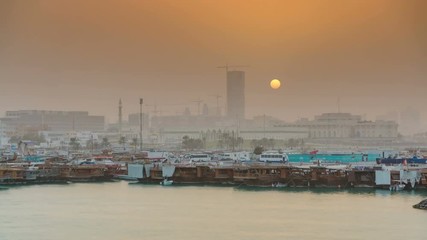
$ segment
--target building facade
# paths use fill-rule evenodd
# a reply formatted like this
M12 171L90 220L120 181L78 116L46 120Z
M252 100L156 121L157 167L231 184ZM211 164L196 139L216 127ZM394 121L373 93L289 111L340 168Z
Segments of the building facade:
M400 130L402 134L407 135L412 135L421 132L421 116L419 111L415 109L411 108L407 108L400 112Z
M139 128L140 126L140 113L132 113L128 115L128 122L129 126L134 128L135 127ZM143 113L142 116L142 121L143 129L148 129L150 125L150 117L147 113Z
M363 138L392 139L398 137L398 123L391 121L368 121L362 120L362 117L358 115L353 115L349 113L326 113L316 116L314 120L301 120L296 122L295 125L300 127L307 128L309 138L314 139L337 138Z
M0 120L0 147L8 143L9 140L11 136L13 136L15 132L13 128L3 121Z
M231 118L235 118L244 119L245 117L245 71L228 71L227 74L227 117Z
M19 129L47 130L54 131L103 131L105 126L105 120L104 116L93 116L88 114L90 113L83 111L53 111L31 110L21 110L17 111L7 111L5 117L0 119L10 126Z

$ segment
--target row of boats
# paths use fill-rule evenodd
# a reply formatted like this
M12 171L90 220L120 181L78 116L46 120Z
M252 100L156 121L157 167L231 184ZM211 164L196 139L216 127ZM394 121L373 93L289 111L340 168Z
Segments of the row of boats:
M286 154L277 152L265 152L255 161L248 159L246 155L242 153L231 155L223 154L221 159L214 160L205 154L191 154L178 158L163 154L138 156L134 155L119 156L105 155L91 156L84 158L65 159L56 157L37 162L12 160L0 163L0 185L19 184L32 184L101 181L111 181L116 178L137 181L141 183L169 185L182 184L217 184L272 187L335 187L339 188L352 187L367 187L388 188L392 190L427 188L427 162L421 158L379 158L375 161L352 163L330 163L317 160L307 163L290 163Z
M58 183L77 182L111 181L116 175L127 172L120 164L91 163L82 163L78 164L67 161L55 161L55 159L51 159L41 163L21 162L6 163L0 164L0 185L32 184Z
M128 165L128 174L122 177L130 180L134 180L146 184L178 185L181 184L213 184L267 187L333 187L338 188L361 187L371 187L387 189L394 191L406 189L412 189L427 188L427 165L400 166L389 166L363 163L358 165L326 164L293 164L285 163L281 164L273 163L249 163L229 164L207 163L189 164L151 163L133 163Z

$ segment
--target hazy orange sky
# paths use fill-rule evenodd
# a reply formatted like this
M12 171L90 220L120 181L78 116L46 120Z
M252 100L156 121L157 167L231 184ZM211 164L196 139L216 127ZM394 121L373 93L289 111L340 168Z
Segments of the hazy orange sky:
M118 0L114 1L76 0L0 0L0 114L7 110L25 109L72 110L87 110L94 114L106 115L109 122L117 120L117 100L122 97L124 104L124 113L138 112L138 98L143 97L146 104L156 104L166 114L181 113L186 105L196 112L196 104L191 102L198 98L215 108L216 99L210 95L222 94L221 104L225 104L225 71L216 67L226 63L251 66L246 69L246 81L247 117L264 113L290 121L300 117L310 117L318 113L337 111L337 97L341 98L342 111L364 114L371 118L391 110L399 110L412 106L420 111L425 119L427 115L427 17L427 0L345 0L279 1L229 0L204 1L176 0ZM274 77L283 80L280 90L270 90L268 82ZM146 106L147 111L154 107Z

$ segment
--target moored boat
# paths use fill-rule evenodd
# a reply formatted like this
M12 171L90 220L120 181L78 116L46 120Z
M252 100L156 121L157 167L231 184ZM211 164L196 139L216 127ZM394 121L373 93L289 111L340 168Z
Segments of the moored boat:
M167 186L168 186L172 185L174 181L172 180L168 180L166 177L161 183L160 181L160 185Z
M427 210L427 199L424 200L417 204L413 205L413 208L425 210Z
M427 158L419 158L415 156L411 158L404 158L400 157L394 158L379 158L376 160L377 164L427 164Z

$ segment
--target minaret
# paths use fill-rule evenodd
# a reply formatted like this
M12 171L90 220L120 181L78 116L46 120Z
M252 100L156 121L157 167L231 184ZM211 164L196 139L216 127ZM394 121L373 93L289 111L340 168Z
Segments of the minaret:
M119 123L118 121L119 125L119 132L121 137L122 135L122 101L120 98L119 103L119 121L118 119Z

